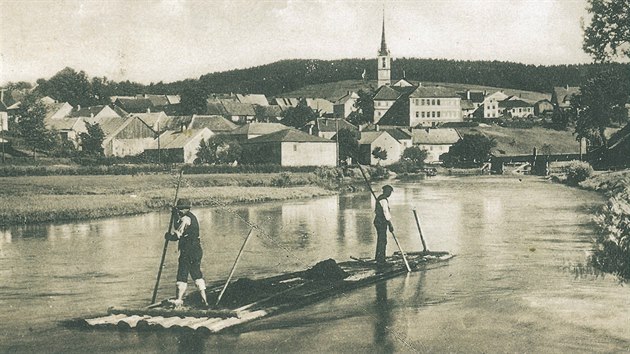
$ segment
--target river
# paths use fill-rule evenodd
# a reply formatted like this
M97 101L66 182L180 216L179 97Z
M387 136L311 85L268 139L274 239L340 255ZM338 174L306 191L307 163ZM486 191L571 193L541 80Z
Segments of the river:
M123 332L112 330L89 331L61 327L60 320L104 313L109 305L142 307L150 301L169 216L166 212L71 223L22 226L0 230L0 350L4 352L414 352L432 353L449 352L467 353L528 352L562 353L623 352L630 350L630 290L611 276L603 276L585 266L593 232L590 215L604 200L597 194L559 185L540 178L471 177L463 178L436 177L415 183L396 183L390 202L398 239L406 250L422 249L411 208L417 208L429 250L446 250L458 255L444 266L414 273L341 295L295 311L251 323L237 332L204 337L166 332ZM264 230L249 241L235 277L256 277L303 269L323 259L348 260L350 256L372 257L375 244L370 195L363 193L296 201L215 208L193 209L200 220L204 251L203 269L206 281L224 280L249 229L244 219ZM173 296L177 257L175 244L170 245L158 297ZM389 240L388 253L395 252L395 243Z

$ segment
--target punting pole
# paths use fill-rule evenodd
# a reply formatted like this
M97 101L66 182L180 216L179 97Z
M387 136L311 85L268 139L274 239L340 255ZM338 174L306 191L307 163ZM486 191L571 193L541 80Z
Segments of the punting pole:
M405 264L408 271L409 272L411 272L411 269L407 260L405 253L402 249L400 244L397 238L393 232L391 232L393 238L400 252ZM375 200L377 200L377 197L374 192L371 186L367 177L362 168L360 162L359 164L357 160L357 166L358 164L361 173L371 193Z
M167 250L169 240L165 240L160 265L158 271L156 282L153 293L151 303L154 304L156 300L159 284ZM172 205L170 221L169 222L168 233L171 234L175 215L174 209L176 205L178 197L178 193L180 188L182 175L183 175L183 169L181 169L178 177L176 190L174 200Z
M240 249L236 259L232 267L227 280L220 293L215 304L215 308L219 303L222 298L222 297L230 282L235 271L237 265L240 259L246 245L248 241L254 230L254 228L251 228L244 241Z
M423 235L421 227L417 213L415 206L413 209L413 212L418 230L419 234L422 244L423 248L423 252L425 252L426 253L428 251L427 248Z

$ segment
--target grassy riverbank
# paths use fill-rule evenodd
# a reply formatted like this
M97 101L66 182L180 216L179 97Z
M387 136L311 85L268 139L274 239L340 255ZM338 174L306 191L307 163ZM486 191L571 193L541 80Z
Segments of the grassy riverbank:
M8 177L0 178L0 225L24 224L43 222L77 220L144 213L169 207L173 200L177 177L169 174L155 175L115 176L74 176ZM270 173L268 174L240 174L184 175L180 192L180 197L190 198L197 206L210 206L254 202L308 198L335 194L336 191L322 187L322 181L312 173Z

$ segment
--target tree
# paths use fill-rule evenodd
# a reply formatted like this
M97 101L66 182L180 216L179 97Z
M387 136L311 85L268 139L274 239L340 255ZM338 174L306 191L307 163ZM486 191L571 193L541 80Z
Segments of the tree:
M33 150L34 158L36 149L49 150L54 147L55 141L55 134L46 129L44 121L46 114L46 107L38 95L32 94L27 94L21 102L20 108L16 111L15 118L17 122L17 134L24 139Z
M339 145L339 157L340 161L344 161L350 158L356 159L358 155L359 150L359 146L358 141L360 138L360 132L346 128L343 128L338 131L337 136L338 141Z
M584 30L584 36L583 49L594 58L597 62L603 62L619 56L623 56L630 57L630 0L588 0L589 4L588 11L592 16L591 22Z
M353 106L357 109L348 116L347 120L351 123L357 126L363 124L372 123L374 114L374 102L373 100L374 92L369 91L359 90L357 94L359 97Z
M182 91L180 104L181 108L181 113L185 115L201 114L205 114L207 111L207 95L204 90L197 85L190 84Z
M413 147L406 148L403 152L401 159L409 161L415 164L416 167L422 167L428 155L427 151L417 146L411 146Z
M380 147L375 147L372 151L372 156L377 159L377 165L380 165L380 162L386 160L387 158L387 150L384 149Z
M582 85L579 94L574 95L571 101L572 108L577 114L575 131L578 141L585 137L591 145L598 145L607 146L607 139L605 133L605 129L613 123L619 124L623 124L627 122L627 110L624 105L628 102L630 87L630 83L623 80L619 80L615 73L609 71L605 71L593 76Z
M74 106L80 105L87 107L98 103L98 101L93 95L92 88L85 71L76 72L73 68L66 67L48 80L41 79L37 80L38 86L37 90L44 96L50 96L61 102L67 102Z
M105 135L102 129L98 123L91 124L86 122L87 133L86 131L79 134L81 143L80 143L83 153L88 155L97 156L104 156L103 146L102 145L105 138Z
M234 140L221 135L215 135L207 139L200 142L195 163L225 164L237 161L241 158L242 148L238 142Z
M455 166L471 166L478 165L488 160L490 156L491 149L497 145L496 141L493 139L480 134L466 134L460 140L450 147L449 152L441 156L441 157L446 165Z
M310 122L317 118L317 114L307 105L305 100L301 100L296 107L290 107L283 112L283 116L282 123L288 126L294 127L299 129L303 127Z

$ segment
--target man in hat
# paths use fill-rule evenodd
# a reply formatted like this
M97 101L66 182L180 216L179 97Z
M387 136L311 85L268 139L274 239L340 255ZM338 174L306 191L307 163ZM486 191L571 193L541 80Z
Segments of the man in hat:
M392 233L394 230L391 218L389 203L387 198L393 193L393 187L389 185L382 186L383 193L377 197L376 203L374 225L377 232L377 241L375 258L377 263L384 264L386 256L387 234L387 228Z
M190 212L191 202L187 199L178 199L174 212L178 213L174 223L174 231L171 233L166 233L165 238L171 241L178 241L178 248L180 252L178 266L176 288L176 298L173 302L177 307L183 303L183 299L187 286L188 275L190 274L200 292L203 303L207 307L206 287L200 267L203 254L200 243L199 232L199 224L195 215Z

